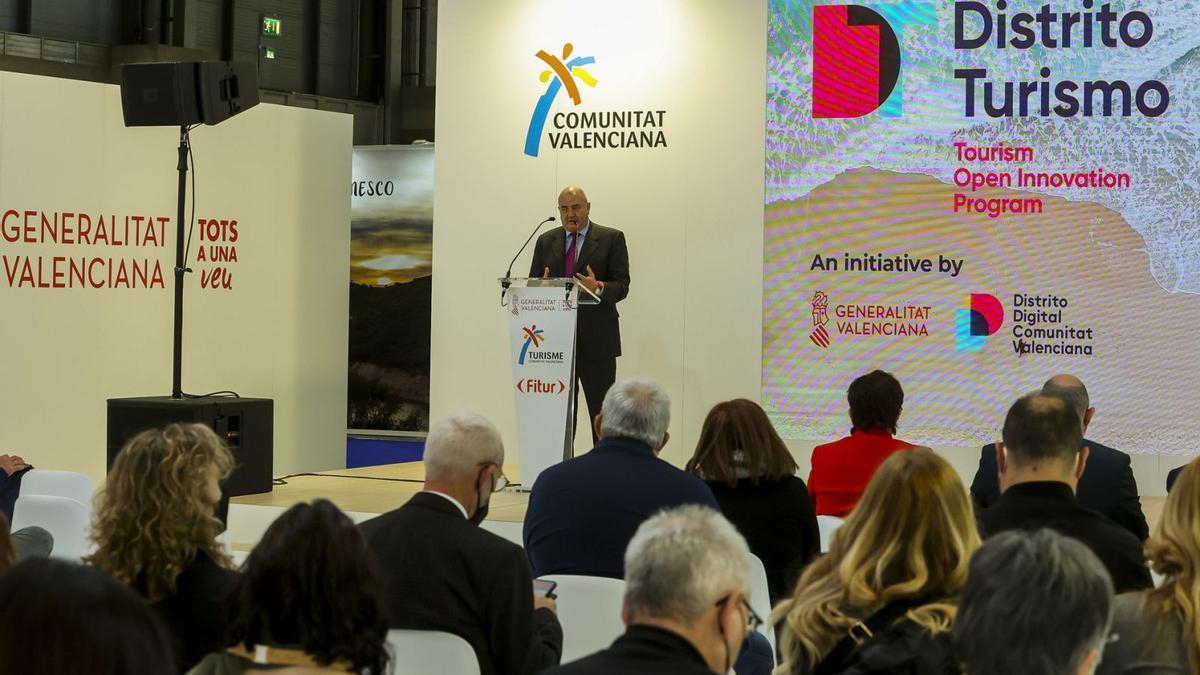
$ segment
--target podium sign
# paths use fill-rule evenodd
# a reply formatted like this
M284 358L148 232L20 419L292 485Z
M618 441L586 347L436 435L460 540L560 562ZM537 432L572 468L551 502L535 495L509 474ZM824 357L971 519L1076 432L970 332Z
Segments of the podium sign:
M529 491L540 472L569 456L572 437L568 426L573 419L574 366L577 288L566 288L562 285L531 286L515 285L507 290L513 390L515 398L521 486Z

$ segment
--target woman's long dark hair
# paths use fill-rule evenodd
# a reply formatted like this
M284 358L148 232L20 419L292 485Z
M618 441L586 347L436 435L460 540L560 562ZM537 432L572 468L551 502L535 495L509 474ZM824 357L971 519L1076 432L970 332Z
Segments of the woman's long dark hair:
M704 422L694 454L685 467L687 471L707 481L723 483L736 488L739 467L755 486L761 480L772 482L794 475L798 468L784 442L771 424L766 414L758 404L746 399L735 399L717 404L711 409Z
M341 661L353 665L354 671L378 675L385 672L388 660L385 643L388 628L379 580L362 535L352 521L329 501L321 499L291 507L273 523L243 565L230 623L230 640L252 651L257 643L301 648L323 666Z
M106 573L95 568L55 559L33 558L19 563L0 577L0 673L20 673L24 675L52 675L61 673L84 672L100 675L124 675L132 673L176 673L177 668L171 639L157 615L142 596Z

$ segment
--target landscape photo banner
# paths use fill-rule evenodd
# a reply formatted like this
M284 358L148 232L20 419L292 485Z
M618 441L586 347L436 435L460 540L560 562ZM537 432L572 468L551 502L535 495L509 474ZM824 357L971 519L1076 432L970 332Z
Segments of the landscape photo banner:
M412 432L427 432L429 421L429 392L434 156L432 143L418 146L375 146L354 148L351 193L351 256L347 425L349 429Z
M1026 0L820 4L805 0L769 0L764 248L763 400L784 436L821 441L847 433L846 388L853 377L878 367L896 374L907 392L899 434L908 440L936 446L967 447L996 440L1007 406L1060 371L1082 377L1099 412L1089 432L1130 453L1189 454L1200 424L1191 413L1200 398L1200 362L1194 356L1200 331L1200 3L1188 0L1105 2Z

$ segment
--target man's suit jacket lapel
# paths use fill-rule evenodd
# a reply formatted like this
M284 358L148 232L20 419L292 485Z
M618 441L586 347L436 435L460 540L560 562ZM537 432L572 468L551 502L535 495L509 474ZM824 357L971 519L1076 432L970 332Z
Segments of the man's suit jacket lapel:
M589 258L595 251L602 236L600 228L595 222L589 223L589 228L582 247L577 256L576 261L576 272L582 274L586 275L589 262Z
M550 272L550 277L560 277L564 275L565 257L565 232L562 227L558 227L553 235L550 239L551 245L546 259Z

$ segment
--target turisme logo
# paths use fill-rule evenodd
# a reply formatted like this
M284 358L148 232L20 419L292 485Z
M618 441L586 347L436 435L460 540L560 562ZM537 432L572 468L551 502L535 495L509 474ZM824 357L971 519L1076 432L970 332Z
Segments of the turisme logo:
M571 43L566 43L563 47L561 59L541 50L535 55L551 68L540 73L540 80L544 83L548 83L547 89L538 100L531 118L526 138L524 154L533 157L538 157L541 139L550 110L561 89L565 88L574 105L581 105L580 91L575 79L577 77L590 87L596 87L597 81L583 66L595 63L595 58L591 56L570 58L575 48Z
M816 5L813 9L813 118L853 118L862 117L877 111L892 95L899 80L901 61L899 42L896 33L886 19L874 10L858 5ZM899 116L897 109L880 111L882 116Z
M562 351L544 351L539 349L546 338L544 330L534 325L522 328L521 336L525 338L518 357L518 365L525 365L529 363L549 363L560 364L564 362L565 356Z
M522 328L522 333L525 338L518 360L519 365L524 365L531 346L535 348L539 347L545 338L543 329L539 329L536 325Z
M967 307L958 310L956 317L956 350L972 352L981 350L989 337L999 332L1004 320L1004 308L999 299L992 295L981 293L972 293L969 297Z

